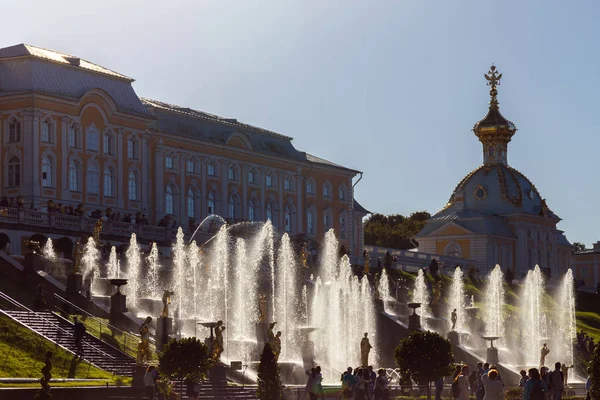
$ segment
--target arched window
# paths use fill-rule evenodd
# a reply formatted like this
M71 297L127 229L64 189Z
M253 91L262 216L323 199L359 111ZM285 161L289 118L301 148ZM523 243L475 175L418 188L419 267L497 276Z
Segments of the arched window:
M188 160L187 163L187 172L190 173L194 173L196 172L195 163L193 160Z
M315 209L308 209L307 214L307 230L308 234L315 234L316 232L316 214L314 210Z
M132 171L129 173L128 182L128 199L132 201L137 201L138 199L138 180L136 172Z
M9 124L9 142L13 143L20 142L21 130L21 125L19 120L13 119Z
M87 176L87 189L88 193L97 194L99 193L99 172L97 166L92 163L88 165Z
M293 224L292 216L293 212L292 206L288 205L285 210L285 231L288 232L292 232Z
M53 143L53 139L52 124L50 120L43 120L41 124L41 141L44 143Z
M233 219L237 218L236 217L236 208L235 199L233 195L231 195L229 199L228 206L228 218Z
M207 165L207 172L208 176L216 176L214 163L210 162Z
M269 174L267 175L266 176L266 186L269 187L273 187L273 180L271 175Z
M344 216L340 216L339 220L340 228L340 238L342 239L346 239L346 221Z
M329 182L325 182L323 185L323 197L327 198L331 198L331 185Z
M207 207L207 212L210 216L211 215L216 213L215 206L215 197L213 192L209 192L208 196Z
M311 195L314 195L315 193L315 183L313 179L311 178L307 181L306 188L306 192Z
M273 222L273 212L272 208L271 203L268 203L267 205L266 216L269 221Z
M68 146L71 148L75 148L79 147L78 132L78 127L74 124L73 124L68 127Z
M170 184L166 187L165 196L165 210L167 214L174 214L174 197L173 190Z
M329 231L332 227L331 224L331 217L330 213L326 212L324 214L324 226L325 232Z
M69 167L69 190L74 191L79 191L79 178L80 170L78 162L74 161L71 161Z
M233 166L229 166L228 171L228 179L231 180L236 180L235 168Z
M89 126L86 131L87 135L86 140L87 149L93 151L98 151L99 149L99 133L95 127L96 126Z
M165 160L165 168L169 169L173 169L173 157L170 153L169 155L166 155Z
M284 180L284 190L289 191L291 190L291 184L290 179L286 177Z
M339 188L339 198L341 201L345 201L346 199L346 187L345 185L341 185Z
M53 175L54 171L52 159L48 156L44 156L42 162L42 186L45 187L53 187Z
M453 242L447 245L444 252L444 255L450 257L460 258L461 256L461 249L460 247L457 243Z
M249 202L248 207L248 220L251 221L256 221L257 217L256 213L257 209L257 206L253 199L252 198Z
M9 159L8 166L8 186L11 187L20 186L20 161L18 157L14 156Z
M138 157L138 144L137 140L133 137L129 137L128 142L128 158L131 159L137 159Z
M113 196L114 174L111 168L105 168L104 173L104 196L111 197Z
M250 169L248 172L248 183L254 184L255 182L255 173L253 169Z
M187 199L187 208L188 218L193 219L196 217L196 203L195 194L192 188L188 188Z
M106 154L110 155L114 154L113 149L113 137L111 133L108 132L104 134L103 141L103 146L104 154Z

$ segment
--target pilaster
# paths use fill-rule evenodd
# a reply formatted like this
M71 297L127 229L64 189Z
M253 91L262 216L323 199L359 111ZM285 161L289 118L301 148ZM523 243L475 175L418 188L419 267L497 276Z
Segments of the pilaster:
M124 153L124 142L127 138L124 133L124 129L122 128L116 130L117 159L117 169L115 186L117 189L116 198L117 196L117 207L123 210L124 206L124 194L128 188L128 178L124 170L124 158L128 156L128 155Z

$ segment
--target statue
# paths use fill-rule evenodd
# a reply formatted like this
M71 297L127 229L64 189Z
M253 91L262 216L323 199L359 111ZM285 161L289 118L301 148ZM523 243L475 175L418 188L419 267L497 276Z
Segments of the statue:
M434 289L434 298L432 304L436 304L440 301L442 292L442 286L441 281L437 281L437 282Z
M540 367L541 367L545 365L545 359L547 355L548 355L550 351L548 348L546 343L544 343L542 349L541 347L540 363Z
M29 252L34 254L38 254L41 252L40 245L39 241L25 240L24 245L28 248Z
M138 346L138 350L137 361L138 364L143 364L145 358L148 361L150 358L149 344L150 340L150 334L149 330L151 321L152 321L152 317L148 316L144 322L141 326L139 331L141 339L141 341Z
M100 233L102 229L103 225L103 221L101 218L97 219L97 220L93 229L93 238L97 246L98 244L98 247L101 243L100 240Z
M308 263L308 256L309 252L308 251L308 247L306 243L304 243L301 250L301 256L302 266L305 268L309 268Z
M73 257L73 273L75 274L80 273L83 254L83 247L80 241L77 241L74 248Z
M369 353L372 347L370 344L368 337L368 333L365 333L363 338L362 339L360 344L361 352L361 365L366 368L369 364L368 363L368 359Z
M573 365L569 366L565 366L567 365L563 363L561 366L561 370L563 374L563 382L565 390L567 387L568 389L568 377L569 369L573 368Z
M457 311L458 310L454 309L451 314L451 318L452 326L451 331L455 331L455 327L457 322Z
M52 377L51 373L52 367L52 357L53 353L49 351L45 352L44 366L41 370L43 376L40 380L40 385L42 386L38 392L36 399L44 400L49 399L53 398L50 392L49 380L50 381Z
M213 357L215 360L219 360L220 356L224 349L223 332L226 328L223 325L223 320L218 320L215 329L215 340L213 346Z
M173 291L165 290L163 294L162 300L163 304L163 310L161 316L162 317L167 318L169 313L169 306L171 303L171 298L174 294L174 292Z
M281 350L281 339L280 339L282 332L278 330L277 334L272 333L275 325L276 325L276 322L272 322L269 326L267 337L267 342L270 346L273 352L276 361L277 363Z

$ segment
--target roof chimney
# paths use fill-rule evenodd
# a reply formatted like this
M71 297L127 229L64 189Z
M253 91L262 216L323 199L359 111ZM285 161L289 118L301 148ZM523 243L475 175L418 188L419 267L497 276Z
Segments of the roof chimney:
M80 66L80 58L77 57L65 56L65 60L68 61L70 65L76 66Z

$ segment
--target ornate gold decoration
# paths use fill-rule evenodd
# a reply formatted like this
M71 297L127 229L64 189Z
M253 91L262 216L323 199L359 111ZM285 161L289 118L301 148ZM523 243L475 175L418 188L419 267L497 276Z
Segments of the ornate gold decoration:
M488 193L487 189L485 189L482 185L478 185L473 192L473 196L478 200L482 200L486 198Z
M516 195L509 195L507 184L506 177L503 170L501 166L496 167L497 170L500 188L500 191L502 199L515 207L522 207L522 193L520 185L517 178L513 172L509 168L508 170L511 177L516 187Z
M496 67L492 64L488 73L489 74L484 74L485 79L488 81L487 84L490 88L490 93L489 91L491 97L490 104L491 107L497 108L498 104L497 99L497 87L500 83L500 79L502 78L502 74L496 71Z

